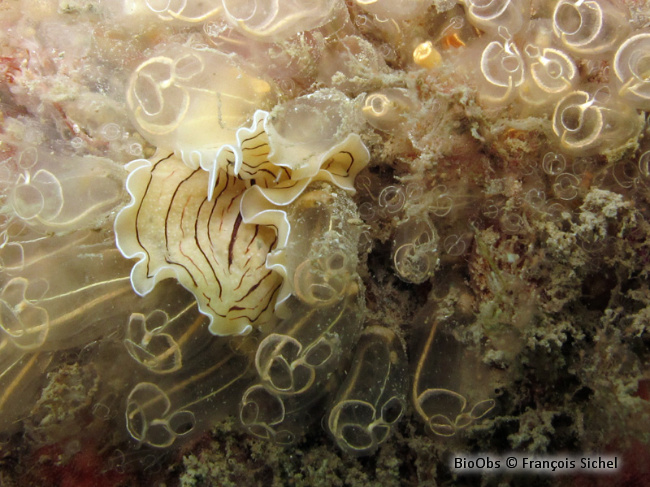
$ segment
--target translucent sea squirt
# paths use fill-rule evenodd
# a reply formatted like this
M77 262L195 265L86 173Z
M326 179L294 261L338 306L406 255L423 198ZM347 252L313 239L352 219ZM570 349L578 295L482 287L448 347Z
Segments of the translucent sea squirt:
M337 10L341 10L343 2L339 0L223 0L224 13L228 21L240 31L250 37L267 41L281 41L303 31L312 30L329 22Z
M354 455L363 455L372 454L380 444L387 440L393 427L403 415L406 409L406 356L403 346L396 335L390 329L378 326L371 326L363 331L357 345L353 364L342 385L328 417L327 428L342 449Z
M219 152L235 142L235 132L249 120L257 109L265 108L272 94L270 85L265 81L247 74L227 55L214 50L201 50L179 45L170 45L162 53L143 62L132 75L127 94L127 103L138 131L153 145L172 149L182 155L185 162L194 167L207 158L214 158Z

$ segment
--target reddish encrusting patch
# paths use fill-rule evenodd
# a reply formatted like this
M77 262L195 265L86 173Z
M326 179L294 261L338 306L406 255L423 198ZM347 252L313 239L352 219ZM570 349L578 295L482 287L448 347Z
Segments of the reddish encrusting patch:
M620 441L628 446L621 446L615 441L605 448L603 455L610 457L615 456L618 462L618 470L608 473L601 471L592 475L582 474L568 477L566 481L560 482L560 486L581 487L650 487L650 451L650 446L636 439L631 442Z
M642 379L638 381L638 386L637 391L635 395L647 401L650 401L650 379Z
M49 445L36 450L33 455L33 459L30 464L37 466L30 471L26 480L26 485L41 485L51 487L117 487L131 485L137 485L136 479L132 476L113 469L107 469L107 458L97 450L97 445L91 442L85 442L80 451L68 459L64 459L63 445L59 444Z
M1 81L8 84L13 84L15 80L17 74L21 72L20 66L23 60L18 57L10 56L0 56L0 69Z

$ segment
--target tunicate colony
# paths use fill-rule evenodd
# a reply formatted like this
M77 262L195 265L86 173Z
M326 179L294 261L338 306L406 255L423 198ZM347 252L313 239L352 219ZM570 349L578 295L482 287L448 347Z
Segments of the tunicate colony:
M409 0L173 1L144 0L125 6L116 2L105 13L136 33L138 22L148 27L148 49L135 54L122 102L130 118L98 124L95 131L71 138L72 148L86 147L90 139L103 140L113 156L56 154L33 142L10 142L8 121L2 135L6 150L0 165L0 287L0 432L17 432L43 386L43 376L60 352L76 348L97 354L98 406L119 410L123 429L136 444L165 449L208 430L216 421L231 415L251 434L284 445L296 444L308 429L321 424L341 450L357 456L373 454L389 438L401 420L411 413L430 434L444 439L491 417L499 401L491 384L500 377L474 350L463 350L456 328L471 325L475 313L459 308L419 315L422 339L413 347L404 323L379 322L367 312L364 281L373 225L386 226L392 270L406 287L436 283L440 269L469 259L472 249L492 271L484 290L502 286L486 243L475 238L479 217L494 222L505 235L522 235L529 227L525 211L560 215L584 191L581 158L602 153L616 163L622 152L635 149L650 105L650 33L632 28L627 12L606 0L559 0L550 6L524 0L466 0L461 4ZM521 163L521 174L543 174L549 185L528 187L518 207L467 190L408 179L380 186L371 144L405 144L411 154L426 143L427 120L421 98L426 90L390 73L399 69L420 82L451 66L483 110L511 110L523 119L532 116L549 121L548 149L542 160ZM623 187L650 176L648 150L633 169L616 171ZM121 373L105 366L111 355L133 373L127 391L113 388ZM609 79L585 74L587 63L608 63ZM422 29L417 21L427 15L436 19L436 29ZM176 33L168 37L151 35L160 24Z

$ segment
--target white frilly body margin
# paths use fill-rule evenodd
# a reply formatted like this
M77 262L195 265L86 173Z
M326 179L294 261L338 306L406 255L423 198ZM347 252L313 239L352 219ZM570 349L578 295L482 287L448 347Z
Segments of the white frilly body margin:
M256 110L250 127L242 127L236 131L236 144L226 144L211 150L202 149L178 152L185 166L195 170L200 168L208 173L207 197L209 201L215 197L214 190L221 172L238 178L245 182L239 209L243 223L273 227L277 234L276 244L266 259L266 267L282 276L282 284L275 303L276 312L293 293L292 280L284 263L288 257L282 255L291 237L291 223L287 216L286 207L296 200L312 181L327 181L353 194L355 177L368 163L370 154L357 133L349 133L341 137L326 151L314 152L305 144L294 143L287 147L284 139L271 127L269 111ZM135 279L138 266L147 266L148 256L144 248L132 244L135 239L123 234L132 230L124 222L142 198L144 178L148 177L152 164L149 160L139 159L128 163L126 168L130 173L126 181L126 188L131 197L131 202L118 213L115 224L117 247L126 258L138 259L131 272L131 281L134 291L142 296L151 292L159 281L173 277L183 283L174 266L160 266L146 281ZM200 311L210 318L210 328L213 333L219 335L245 334L251 332L251 325L221 330L213 328L215 316L197 299ZM197 291L188 288L196 297Z

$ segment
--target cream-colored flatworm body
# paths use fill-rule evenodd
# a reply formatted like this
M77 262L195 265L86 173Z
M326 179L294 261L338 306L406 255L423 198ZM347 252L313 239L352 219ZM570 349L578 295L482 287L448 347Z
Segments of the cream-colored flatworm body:
M210 317L210 332L219 335L242 334L272 319L276 296L281 284L281 276L265 266L266 257L276 241L276 234L272 228L244 222L240 214L240 201L247 183L221 170L216 174L212 198L208 199L209 173L201 169L191 169L173 154L158 154L151 160L135 160L128 165L127 189L132 197L132 202L117 215L115 226L117 246L127 258L139 258L130 275L133 287L138 294L145 295L161 280L173 277L195 295L201 312Z

